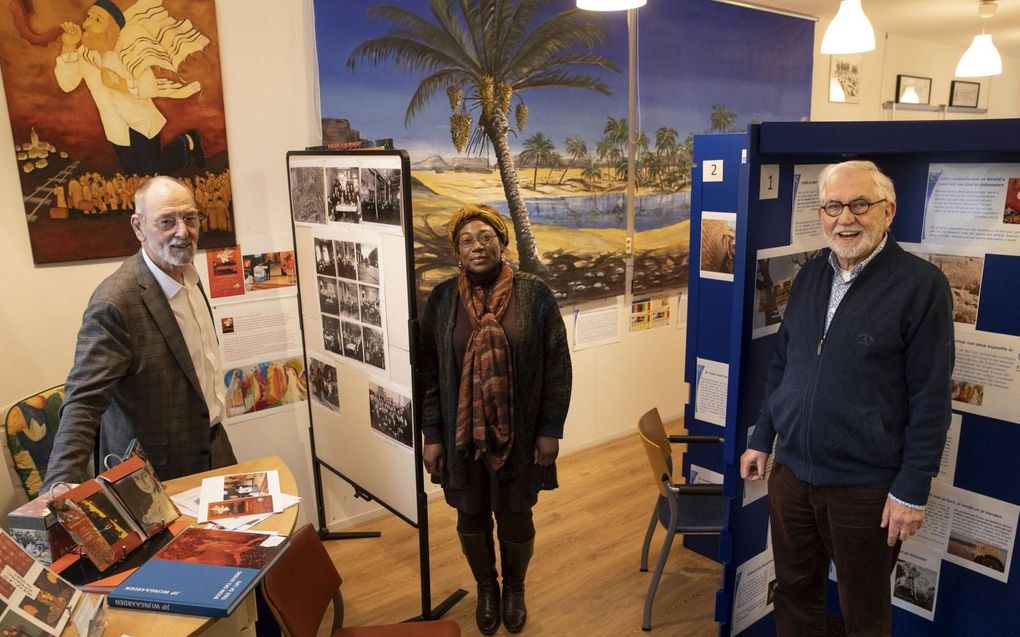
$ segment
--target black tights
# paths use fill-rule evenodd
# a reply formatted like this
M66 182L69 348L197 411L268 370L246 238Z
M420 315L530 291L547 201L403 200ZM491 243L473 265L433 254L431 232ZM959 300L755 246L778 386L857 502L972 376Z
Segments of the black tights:
M499 539L508 542L519 543L530 542L536 534L531 510L522 513L508 512L496 512L495 516ZM465 513L458 510L457 531L463 535L492 534L493 526L493 514L487 511L480 513Z

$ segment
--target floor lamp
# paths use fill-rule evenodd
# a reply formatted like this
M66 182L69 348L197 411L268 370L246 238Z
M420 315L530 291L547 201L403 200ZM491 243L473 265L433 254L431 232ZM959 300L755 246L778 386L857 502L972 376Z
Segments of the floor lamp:
M625 249L625 301L629 304L632 299L634 268L635 211L636 191L636 159L637 137L636 121L637 105L637 32L638 8L646 4L646 0L577 0L578 8L596 11L614 11L627 10L628 44L628 127L626 210L627 231Z

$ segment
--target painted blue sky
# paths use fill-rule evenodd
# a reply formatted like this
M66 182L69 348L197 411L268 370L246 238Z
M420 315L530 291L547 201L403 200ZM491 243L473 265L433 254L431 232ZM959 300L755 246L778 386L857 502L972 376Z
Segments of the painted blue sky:
M669 125L683 136L708 130L712 103L723 103L736 112L740 129L753 117L763 121L798 120L809 115L814 22L701 0L652 0L639 11L639 57L640 127L653 141L656 128ZM374 66L362 63L353 71L345 65L352 50L364 40L384 34L388 24L365 16L373 0L315 0L315 13L322 116L348 119L365 138L393 137L397 146L409 150L414 161L436 152L449 159L456 154L449 137L449 106L444 91L405 129L404 112L420 78L390 63ZM565 138L580 134L593 150L609 116L626 118L626 12L603 13L610 40L600 52L615 61L621 73L596 70L613 90L610 96L579 89L550 88L528 91L522 95L530 107L530 118L523 137L542 131L563 152ZM424 13L429 5L422 0L389 0L393 4ZM550 13L575 6L571 0L550 1ZM516 152L523 140L510 137Z

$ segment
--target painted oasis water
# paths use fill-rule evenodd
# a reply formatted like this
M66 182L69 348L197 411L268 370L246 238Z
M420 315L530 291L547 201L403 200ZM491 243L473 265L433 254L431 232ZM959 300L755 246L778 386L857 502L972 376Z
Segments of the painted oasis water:
M563 226L582 229L626 228L626 206L625 193L611 192L599 194L526 199L525 203L532 223ZM690 192L637 196L635 204L635 230L640 232L660 228L679 223L690 218ZM508 204L504 199L487 203L504 214L508 214Z

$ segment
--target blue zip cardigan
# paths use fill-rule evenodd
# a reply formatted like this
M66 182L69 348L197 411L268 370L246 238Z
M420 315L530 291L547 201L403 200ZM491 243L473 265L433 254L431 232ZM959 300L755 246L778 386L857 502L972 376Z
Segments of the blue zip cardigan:
M858 275L835 313L826 335L824 327L833 274L827 250L804 267L795 280L768 370L764 399L749 448L770 453L775 439L776 461L790 468L799 479L816 486L841 486L889 489L892 496L919 506L927 502L932 477L937 474L951 414L951 379L955 348L951 290L942 271L926 261L906 252L889 236L886 246Z

